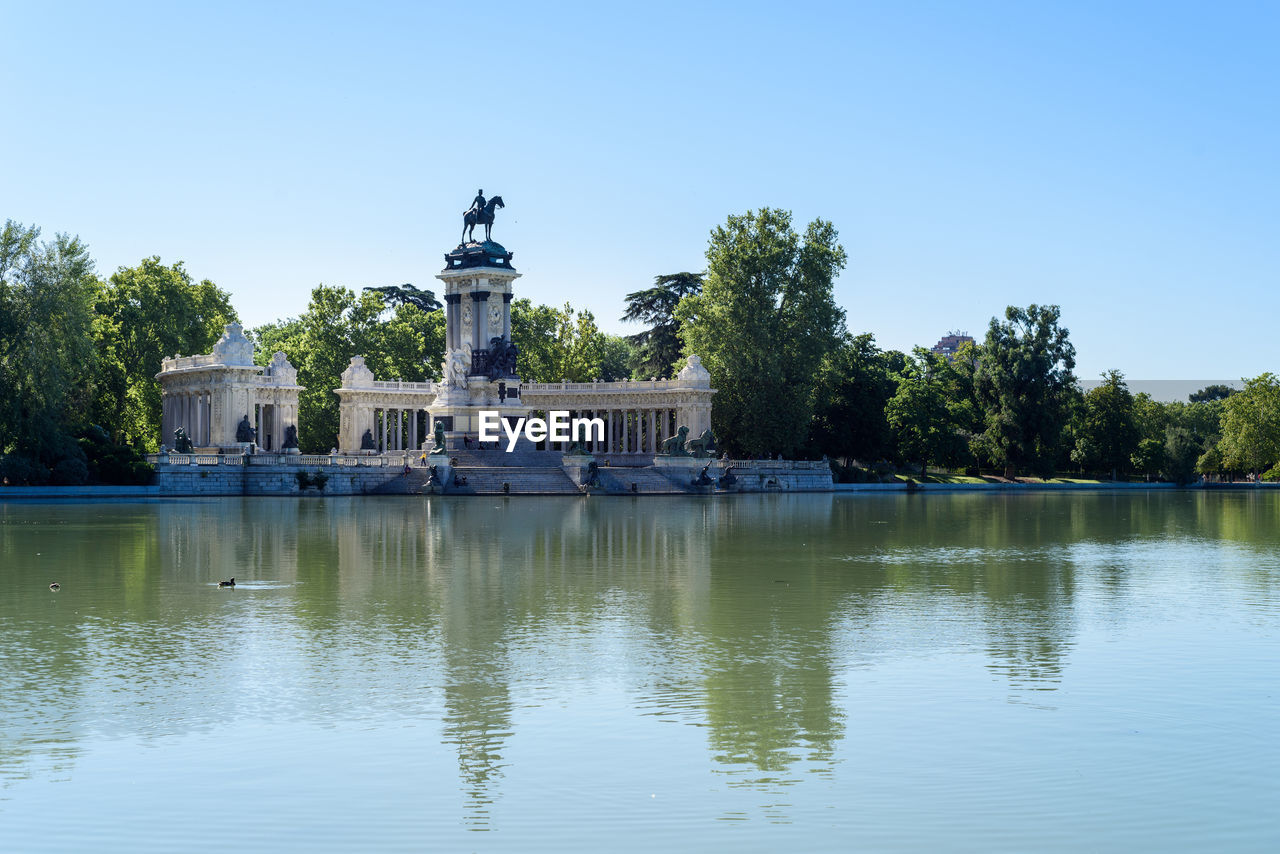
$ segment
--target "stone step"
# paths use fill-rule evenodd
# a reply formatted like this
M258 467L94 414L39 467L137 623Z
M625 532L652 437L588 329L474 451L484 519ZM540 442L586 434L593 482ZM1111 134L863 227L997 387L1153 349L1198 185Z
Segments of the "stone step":
M640 494L685 494L692 490L674 482L654 468L625 468L601 467L601 482L607 491Z
M464 466L460 465L453 470L457 478L466 481L462 484L450 487L449 494L580 494L580 489L560 467L496 467Z

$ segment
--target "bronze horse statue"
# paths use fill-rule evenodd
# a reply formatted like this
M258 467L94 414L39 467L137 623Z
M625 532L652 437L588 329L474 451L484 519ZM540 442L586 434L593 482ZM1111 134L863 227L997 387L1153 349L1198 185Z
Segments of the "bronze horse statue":
M474 229L476 225L483 225L485 229L485 241L490 241L491 229L495 215L495 208L501 208L505 207L501 196L493 196L480 211L469 210L464 215L464 224L462 242L474 241Z

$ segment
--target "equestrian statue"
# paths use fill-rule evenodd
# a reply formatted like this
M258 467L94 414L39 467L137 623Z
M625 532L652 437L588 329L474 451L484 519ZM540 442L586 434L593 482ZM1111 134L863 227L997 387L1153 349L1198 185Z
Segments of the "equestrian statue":
M483 225L485 229L485 242L491 240L491 230L495 215L495 208L501 208L505 206L501 196L495 196L486 202L482 188L477 194L470 208L464 212L464 225L461 242L474 242L474 229L476 225Z

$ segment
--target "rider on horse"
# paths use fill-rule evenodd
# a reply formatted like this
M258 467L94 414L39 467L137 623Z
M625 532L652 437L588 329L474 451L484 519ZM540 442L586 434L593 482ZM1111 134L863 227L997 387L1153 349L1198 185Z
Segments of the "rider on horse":
M473 201L472 205L468 210L464 212L464 215L474 212L477 216L477 221L487 202L481 189L477 191L477 195Z

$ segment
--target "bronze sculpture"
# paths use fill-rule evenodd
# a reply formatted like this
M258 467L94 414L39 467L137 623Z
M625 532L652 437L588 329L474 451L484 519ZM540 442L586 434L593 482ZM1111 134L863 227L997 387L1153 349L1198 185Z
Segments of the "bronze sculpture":
M236 437L236 441L240 443L251 443L255 441L256 437L256 431L250 424L249 416L246 414L237 427Z
M444 455L448 453L446 446L445 428L443 421L436 420L434 430L434 438L435 446L430 452L431 455Z
M677 434L664 440L659 455L666 456L690 456L684 446L688 431L687 426L679 426Z
M697 438L688 440L686 447L690 454L696 457L706 458L711 456L715 449L714 437L711 430L708 428Z
M472 205L464 214L464 225L461 243L474 242L474 229L476 225L485 225L485 242L490 241L495 208L501 208L505 207L501 196L495 196L486 202L483 195L483 191L480 191Z

